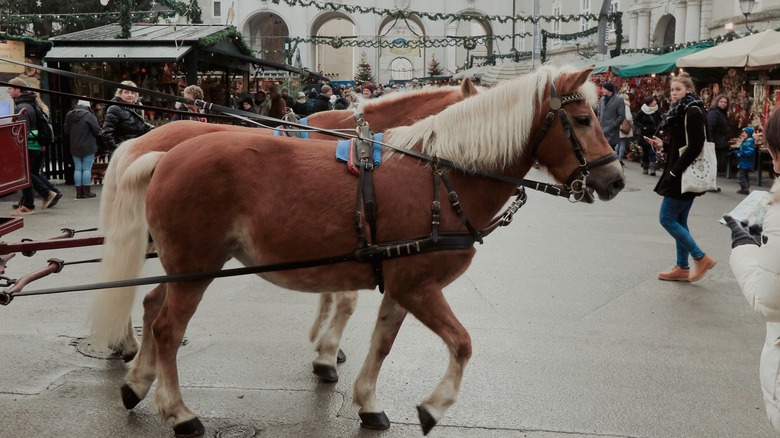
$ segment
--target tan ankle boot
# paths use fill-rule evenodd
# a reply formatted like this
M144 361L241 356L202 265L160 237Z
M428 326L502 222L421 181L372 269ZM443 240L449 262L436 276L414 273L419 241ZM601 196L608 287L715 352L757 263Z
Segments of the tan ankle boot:
M670 270L658 273L658 278L662 280L669 281L681 281L688 282L690 270L682 268L679 266L673 266Z
M694 260L693 263L694 272L690 277L690 281L693 282L703 278L707 271L713 268L717 263L715 259L708 255L706 255L698 260Z

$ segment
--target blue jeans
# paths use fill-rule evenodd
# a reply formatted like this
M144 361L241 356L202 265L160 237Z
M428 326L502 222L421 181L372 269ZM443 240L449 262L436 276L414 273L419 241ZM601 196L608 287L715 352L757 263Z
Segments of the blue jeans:
M91 183L91 173L94 160L94 153L89 155L81 156L73 156L74 166L74 186L89 186Z
M697 245L690 233L687 223L688 215L693 203L693 199L685 200L668 197L664 197L661 206L659 215L660 223L667 232L675 239L677 252L677 266L688 269L689 265L688 259L689 255L698 260L702 258L705 254Z
M631 138L627 137L623 138L620 138L619 142L616 149L616 152L620 161L622 162L622 161L626 156L626 155Z

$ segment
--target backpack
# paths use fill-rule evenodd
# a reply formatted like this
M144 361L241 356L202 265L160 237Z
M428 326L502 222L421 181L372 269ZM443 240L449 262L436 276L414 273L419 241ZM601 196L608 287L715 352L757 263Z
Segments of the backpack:
M48 146L54 143L54 136L53 127L51 122L49 116L44 113L38 105L33 105L36 116L36 128L38 133L36 139L41 146Z

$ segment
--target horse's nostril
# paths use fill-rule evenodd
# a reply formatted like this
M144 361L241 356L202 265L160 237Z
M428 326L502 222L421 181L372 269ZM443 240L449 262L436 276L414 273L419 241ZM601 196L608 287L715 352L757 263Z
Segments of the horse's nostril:
M620 179L614 181L611 185L614 191L619 191L625 188L625 183L624 179L620 178Z

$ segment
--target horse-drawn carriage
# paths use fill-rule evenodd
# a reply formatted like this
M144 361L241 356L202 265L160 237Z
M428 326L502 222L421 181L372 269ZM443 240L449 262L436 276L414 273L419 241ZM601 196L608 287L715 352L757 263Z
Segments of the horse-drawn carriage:
M94 338L120 350L132 362L121 392L124 406L132 410L158 381L154 401L164 420L172 419L176 436L200 436L205 430L196 413L185 406L179 387L176 356L188 323L212 279L226 275L223 265L233 257L246 266L231 273L254 273L286 289L353 297L357 290L383 289L384 294L367 358L353 388L362 426L385 430L390 424L376 396L376 379L408 312L441 337L450 353L446 374L417 410L424 434L430 432L457 398L463 373L471 354L471 339L447 304L441 290L465 271L475 254L474 244L510 219L523 202L526 186L584 202L615 197L624 186L623 175L591 109L597 95L588 70L572 71L547 67L474 96L467 83L449 100L428 94L384 98L353 111L321 115L342 118L308 125L359 128L354 144L347 145L347 159L357 175L335 159L340 146L335 141L277 136L245 128L194 122L174 122L121 145L110 162L102 195L100 229L104 233L102 282L69 290L100 289L92 315ZM338 340L351 311L347 303L343 314L319 335L314 370L325 381L337 380ZM136 285L159 283L145 298L142 342L138 345L129 319ZM150 247L155 250L167 274L166 278L137 279ZM560 184L550 185L522 179L537 159ZM316 134L348 136L337 130L314 128ZM366 124L384 134L383 140L366 134ZM21 293L5 291L4 305ZM514 194L517 200L504 208ZM381 150L376 161L373 149Z

